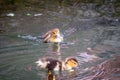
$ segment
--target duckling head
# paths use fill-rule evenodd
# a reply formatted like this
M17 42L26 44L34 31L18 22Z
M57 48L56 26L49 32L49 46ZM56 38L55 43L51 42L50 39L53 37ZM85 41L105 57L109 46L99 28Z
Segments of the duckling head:
M60 30L58 28L54 28L56 29L53 29L49 31L44 35L43 34L44 41L45 43L50 42L59 43L57 42L62 42L63 40L63 36L64 35L60 34Z
M52 30L52 34L60 34L60 30L57 28L56 28Z
M58 28L56 28L52 30L51 38L51 42L62 42L63 40L63 36L60 32Z
M66 70L71 70L76 67L78 66L78 62L76 58L72 57L68 57L70 58L67 58L65 62L65 66Z

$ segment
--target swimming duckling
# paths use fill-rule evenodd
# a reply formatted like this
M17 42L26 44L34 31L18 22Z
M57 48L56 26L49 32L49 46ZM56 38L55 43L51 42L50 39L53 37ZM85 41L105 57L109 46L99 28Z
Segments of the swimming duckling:
M56 29L53 29L44 34L42 37L44 40L42 40L46 43L51 42L58 43L63 41L63 37L62 34L61 34L59 29L58 28L54 28Z
M72 57L70 57L66 59L65 62L55 59L51 58L42 58L35 62L36 64L37 62L37 66L41 67L39 68L44 68L49 70L56 71L68 70L72 70L74 68L78 66L78 62L76 58Z

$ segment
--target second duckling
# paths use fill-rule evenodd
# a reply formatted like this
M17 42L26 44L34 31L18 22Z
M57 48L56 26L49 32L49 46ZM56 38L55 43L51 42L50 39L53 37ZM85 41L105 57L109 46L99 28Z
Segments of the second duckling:
M48 70L57 71L69 70L73 70L72 69L78 66L78 62L76 58L73 57L69 57L68 59L67 57L65 61L61 61L53 58L40 58L38 61L34 62L38 64L36 65L40 67L40 68L44 68Z
M42 40L46 43L50 42L57 43L64 41L63 40L63 35L61 34L59 29L57 28L55 28L49 31L43 35L42 34L42 38L45 40Z

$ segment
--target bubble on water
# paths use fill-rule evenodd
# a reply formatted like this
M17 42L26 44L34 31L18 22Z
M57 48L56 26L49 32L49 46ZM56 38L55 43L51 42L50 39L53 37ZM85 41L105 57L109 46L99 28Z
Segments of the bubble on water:
M8 13L7 16L11 16L12 17L16 15L13 13Z
M34 16L40 16L44 14L41 13L37 13L39 14L34 14Z

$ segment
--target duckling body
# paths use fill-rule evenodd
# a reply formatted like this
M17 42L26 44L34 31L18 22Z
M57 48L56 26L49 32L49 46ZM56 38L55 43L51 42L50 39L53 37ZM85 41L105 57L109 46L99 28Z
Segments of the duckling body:
M58 28L54 28L56 29L53 29L49 31L42 36L44 40L42 40L46 43L51 42L58 43L63 41L63 38L62 34L61 34L59 29Z
M62 62L56 59L50 58L43 58L39 59L37 62L36 60L37 66L39 66L40 68L44 68L50 70L57 71L62 70Z
M68 58L64 61L66 62L55 59L51 58L42 58L40 59L37 61L36 60L37 66L41 67L39 68L44 68L50 70L57 71L68 70L72 70L70 69L74 68L78 66L78 62L77 59L73 58Z

